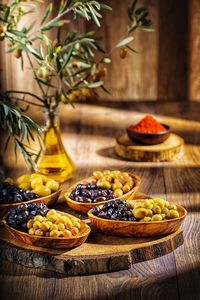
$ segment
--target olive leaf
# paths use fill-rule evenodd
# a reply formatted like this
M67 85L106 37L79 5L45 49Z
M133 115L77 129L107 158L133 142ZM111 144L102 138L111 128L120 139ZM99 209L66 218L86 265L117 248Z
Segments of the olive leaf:
M129 37L128 37L120 41L115 47L115 48L119 48L127 45L133 41L134 39L135 38L131 36Z

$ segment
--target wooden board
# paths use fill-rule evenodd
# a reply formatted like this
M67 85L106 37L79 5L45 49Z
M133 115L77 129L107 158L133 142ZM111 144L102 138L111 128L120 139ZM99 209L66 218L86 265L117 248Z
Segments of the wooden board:
M87 241L79 247L71 249L50 249L39 247L35 247L24 243L18 240L6 230L4 226L0 223L0 257L9 261L21 264L24 266L35 268L39 268L69 275L77 275L97 273L101 273L131 268L131 265L139 262L153 259L169 253L178 247L183 244L183 238L182 229L179 229L174 233L164 236L144 238L134 238L109 236L99 233L93 227L91 233ZM71 213L73 212L63 204L58 207ZM89 220L85 218L85 222L89 223ZM78 216L75 212L74 215Z
M169 138L164 142L160 144L156 145L144 145L136 143L131 140L130 139L127 134L122 135L116 139L115 150L119 156L128 160L137 161L149 161L153 162L168 161L179 158L183 155L183 150L184 140L179 136L177 134L171 133Z

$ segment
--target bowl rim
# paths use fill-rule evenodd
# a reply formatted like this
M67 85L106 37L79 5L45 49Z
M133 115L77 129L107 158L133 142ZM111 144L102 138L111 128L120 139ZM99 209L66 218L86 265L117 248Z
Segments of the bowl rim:
M87 206L87 205L91 207L94 206L99 206L109 202L121 199L123 200L124 197L127 196L131 195L134 191L135 189L140 187L141 182L141 178L137 175L134 173L130 173L128 172L129 175L134 178L136 183L134 187L127 193L120 197L114 198L109 200L97 202L96 203L84 202L79 202L74 200L69 197L69 195L71 191L74 187L75 186L79 184L84 182L85 181L89 183L90 182L89 180L94 178L93 176L83 179L77 182L68 188L68 189L65 193L65 195L64 195L67 202L75 203L81 206Z
M88 214L89 219L91 220L90 217L95 218L102 221L107 221L112 223L119 222L122 224L123 223L129 225L143 225L148 226L149 224L156 225L163 224L163 223L167 224L167 223L175 221L182 220L186 217L187 213L187 210L182 206L175 203L174 203L177 207L178 208L183 211L183 215L178 217L178 218L164 220L158 221L145 222L135 221L131 221L113 220L101 218L97 216L96 216L92 213L92 209L89 210L87 214ZM141 201L141 199L135 199L132 201Z
M69 215L75 217L79 222L84 223L84 225L87 230L84 231L84 234L76 236L73 236L69 238L65 237L49 237L41 236L31 235L28 233L18 230L13 227L9 226L7 222L7 218L9 214L9 213L4 216L2 220L3 223L6 228L7 226L9 231L10 230L14 232L20 233L21 235L30 237L32 240L32 238L36 239L51 240L72 240L84 237L90 233L91 231L91 229L89 225L87 224L82 220L76 217L65 212L56 210L56 212L63 214Z
M159 123L162 125L167 128L166 129L165 131L155 132L148 133L147 131L147 133L135 131L132 129L130 129L131 124L130 126L126 128L127 132L127 133L131 132L138 135L145 136L149 136L149 137L153 135L155 136L155 135L157 136L164 135L171 132L171 127L169 125L162 123Z
M60 183L59 188L59 189L53 193L49 195L43 197L37 198L31 200L20 202L14 203L0 204L0 208L6 208L18 206L23 204L27 204L32 203L39 201L43 201L47 199L49 197L54 196L58 194L58 196L61 192L62 190L62 186Z

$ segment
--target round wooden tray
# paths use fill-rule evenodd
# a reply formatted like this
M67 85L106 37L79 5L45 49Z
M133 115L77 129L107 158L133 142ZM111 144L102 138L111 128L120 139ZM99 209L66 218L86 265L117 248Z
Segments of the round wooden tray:
M84 244L76 248L70 249L50 249L32 246L26 244L18 240L9 233L1 223L0 226L0 256L4 259L29 267L35 268L39 268L69 275L79 275L97 273L116 271L130 268L132 264L147 260L153 259L169 253L178 247L183 244L183 238L182 229L180 228L175 232L168 235L156 237L141 238L109 236L100 233L92 228L91 234ZM88 222L88 218L73 211L64 204L57 205L56 209L65 211L78 217ZM146 195L140 195L140 198L146 198Z
M179 158L183 155L183 150L184 140L179 136L177 134L171 133L169 138L164 142L160 144L156 145L144 145L136 143L129 139L127 133L121 136L116 139L115 152L121 157L128 160L135 161L149 161L153 162L168 161Z

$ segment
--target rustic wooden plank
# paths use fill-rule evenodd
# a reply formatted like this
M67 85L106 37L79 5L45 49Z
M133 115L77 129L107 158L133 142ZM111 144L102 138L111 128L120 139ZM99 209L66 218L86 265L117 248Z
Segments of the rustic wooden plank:
M200 240L199 235L200 229L200 225L198 221L200 213L199 214L200 206L199 182L200 174L200 135L199 137L200 130L200 126L199 122L194 123L186 121L186 120L191 118L191 111L186 110L188 107L180 109L180 106L176 106L174 102L173 109L174 110L168 109L168 115L178 118L183 118L183 122L185 122L185 126L180 128L178 124L174 122L174 127L182 131L185 141L186 139L185 152L183 159L184 166L180 167L177 163L173 168L164 167L164 174L166 190L166 196L169 201L173 201L182 205L187 209L189 213L185 221L183 228L186 242L184 244L178 251L175 251L175 261L177 272L178 289L179 291L180 299L193 299L195 300L200 298L199 282L200 282L199 264L200 260ZM162 113L164 109L166 115L166 106L159 105L157 108L157 113ZM196 164L192 167L188 162L188 156ZM193 104L192 108L198 108L199 104Z
M141 300L154 298L157 299L179 299L177 293L176 278L172 264L166 263L166 257L162 257L153 261L142 263L136 265L128 271L122 271L99 275L68 277L62 275L44 271L25 268L18 265L2 261L0 265L0 271L4 270L4 282L0 281L1 285L0 288L3 299L31 299L43 300L50 299L64 299L75 300L111 299L143 299ZM173 255L169 254L167 257L169 260L173 260ZM14 277L11 275L9 270L13 270ZM10 286L13 287L11 292Z
M167 100L180 100L187 99L188 93L188 29L189 17L188 13L189 1L185 0L184 1L180 0L176 1L171 0L169 1L159 1L159 39L158 62L158 99Z
M190 99L200 101L200 79L199 81L200 65L199 63L200 59L200 25L199 27L200 19L200 1L198 0L191 0L190 3L190 32L189 49L190 53L189 70L189 97Z
M155 100L157 97L157 56L158 50L157 46L158 38L158 31L149 33L139 30L133 33L135 39L131 46L140 53L136 54L129 52L125 59L121 59L118 51L113 51L111 57L113 62L108 68L108 75L106 79L106 86L112 91L112 95L110 95L100 91L99 94L102 99L106 99L111 101L122 100L130 101L137 100ZM104 1L113 8L112 12L107 12L103 13L103 20L101 28L99 30L95 25L86 23L86 29L95 31L104 36L105 42L106 50L110 50L126 32L126 24L128 24L127 7L131 5L129 0L120 1L110 0ZM150 16L154 21L155 29L158 25L158 1L140 1L139 4L148 6L150 12Z

